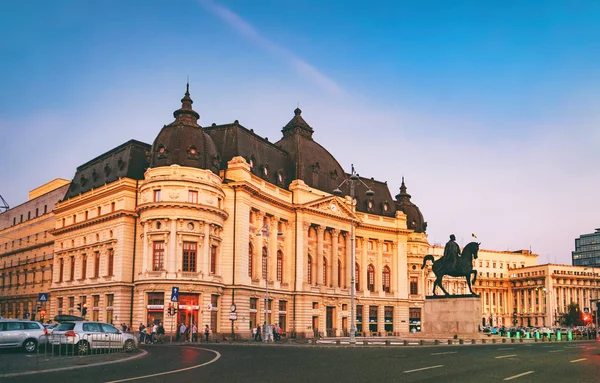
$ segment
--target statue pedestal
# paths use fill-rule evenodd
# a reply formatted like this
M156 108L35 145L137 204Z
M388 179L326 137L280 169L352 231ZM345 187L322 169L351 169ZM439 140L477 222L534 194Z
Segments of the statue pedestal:
M479 325L481 322L481 298L474 296L431 296L426 298L424 303L422 332L427 335L434 335L446 337L451 337L454 335L474 337L478 336Z

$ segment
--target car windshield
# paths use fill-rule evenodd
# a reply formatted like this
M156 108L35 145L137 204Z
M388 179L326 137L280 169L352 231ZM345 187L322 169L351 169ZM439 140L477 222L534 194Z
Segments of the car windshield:
M66 331L73 330L75 326L75 323L61 323L54 329L57 331Z

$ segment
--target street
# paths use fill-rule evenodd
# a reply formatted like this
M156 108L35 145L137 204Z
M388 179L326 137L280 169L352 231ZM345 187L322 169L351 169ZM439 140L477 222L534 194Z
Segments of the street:
M211 382L362 382L385 381L420 382L496 382L505 381L528 382L597 382L600 374L600 344L594 340L582 342L436 346L396 347L337 347L272 345L184 344L144 347L147 355L120 363L61 371L1 378L3 382L65 382L73 381L102 382L136 381L153 382L177 381L190 382L200 381ZM2 363L29 357L21 353L2 354ZM122 358L130 357L123 353Z

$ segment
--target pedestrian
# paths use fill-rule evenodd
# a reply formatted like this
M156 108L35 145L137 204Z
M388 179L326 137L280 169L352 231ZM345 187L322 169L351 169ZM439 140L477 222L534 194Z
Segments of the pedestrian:
M197 334L198 330L196 324L192 324L192 338L193 342L197 342Z
M204 332L205 336L205 341L208 342L209 340L209 334L210 330L208 325L206 325L205 328Z
M121 326L122 331L125 332L127 331L127 327L125 323L122 323Z
M159 322L158 328L157 331L158 336L158 340L161 344L165 342L164 341L163 337L165 333L165 330L162 322Z
M257 339L255 340L260 341L262 341L261 330L261 329L260 325L257 325Z
M185 324L185 323L182 322L180 326L179 331L180 340L183 342L187 341L186 340L186 336L187 328Z
M141 322L138 329L139 330L140 338L140 344L143 344L145 341L145 332L144 334L145 327Z
M152 330L151 337L152 343L153 343L157 342L158 338L158 324L156 323L154 323L153 327L152 325Z
M252 329L252 340L255 341L257 340L257 329L258 328L254 327Z

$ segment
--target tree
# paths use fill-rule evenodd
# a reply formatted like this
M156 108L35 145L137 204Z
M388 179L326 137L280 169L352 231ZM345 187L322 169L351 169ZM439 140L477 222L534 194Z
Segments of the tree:
M585 325L583 318L583 316L578 304L571 302L568 307L568 312L563 315L563 323L567 326L580 326Z

